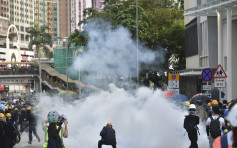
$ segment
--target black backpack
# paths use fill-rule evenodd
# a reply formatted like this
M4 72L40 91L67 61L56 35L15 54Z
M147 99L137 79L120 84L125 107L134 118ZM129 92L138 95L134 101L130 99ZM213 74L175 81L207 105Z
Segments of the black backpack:
M211 115L210 120L211 118L210 129L210 133L213 138L216 138L221 135L221 134L220 125L221 127L220 123L219 118L220 120L220 115L217 119L213 119Z
M197 125L195 118L191 118L188 116L187 115L184 121L184 128L185 128L187 132L192 132L196 129L195 128Z
M61 131L61 127L60 125L57 131L57 135L56 139L50 138L48 140L48 144L47 148L63 148L62 141L59 135L60 129Z

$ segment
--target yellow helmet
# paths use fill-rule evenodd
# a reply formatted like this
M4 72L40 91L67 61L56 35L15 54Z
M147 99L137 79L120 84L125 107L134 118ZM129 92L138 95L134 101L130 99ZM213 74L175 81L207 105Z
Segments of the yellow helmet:
M11 117L11 115L12 114L8 113L7 112L6 117Z
M0 118L4 118L6 116L2 113L0 113Z
M213 100L211 104L213 106L214 105L218 105L218 101L217 100Z
M8 110L8 107L6 105L5 110Z
M12 106L9 106L8 109L12 109Z
M188 101L186 101L185 106L189 107L190 106L190 102Z
M18 108L15 108L15 111L19 111Z
M31 110L31 106L30 106L26 108L27 112L29 110Z
M107 126L112 126L112 124L113 123L109 122L108 121Z
M209 108L211 105L210 101L207 105Z

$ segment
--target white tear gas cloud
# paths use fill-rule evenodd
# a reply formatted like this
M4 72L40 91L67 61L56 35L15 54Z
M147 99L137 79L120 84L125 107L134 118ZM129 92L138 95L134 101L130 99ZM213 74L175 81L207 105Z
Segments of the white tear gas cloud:
M114 29L110 23L106 22L96 19L97 20L92 20L83 28L88 31L89 38L87 47L86 47L89 51L85 53L81 56L77 58L74 62L73 68L77 70L80 68L81 71L86 71L92 74L97 74L105 76L125 76L127 75L132 76L136 76L137 54L137 48L136 41L133 40L129 31L129 30L121 26ZM138 60L139 64L142 63L149 63L153 62L157 58L159 58L159 62L163 62L164 53L162 50L158 53L148 49L139 42ZM102 22L104 23L94 23L96 22Z
M42 110L43 118L46 119L48 111L56 110L61 114L66 112L68 119L69 137L64 140L66 147L75 148L81 147L82 148L97 148L98 140L100 140L99 134L101 130L106 123L111 121L116 132L117 142L117 146L121 148L159 148L157 147L171 148L175 147L182 148L187 148L190 143L187 136L184 136L185 131L183 127L184 116L188 113L179 109L173 104L167 101L167 99L162 97L161 92L158 90L154 92L147 88L140 88L132 94L122 89L118 88L114 85L110 84L109 91L103 91L98 94L91 95L82 101L75 101L72 103L68 103L57 97L42 97L40 101L43 107ZM208 143L204 129L200 127L202 136L199 139L199 147L206 148L208 147Z

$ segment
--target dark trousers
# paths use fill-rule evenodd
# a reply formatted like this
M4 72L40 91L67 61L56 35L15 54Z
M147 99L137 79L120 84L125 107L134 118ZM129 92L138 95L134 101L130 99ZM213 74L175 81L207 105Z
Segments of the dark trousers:
M38 140L39 139L40 139L37 133L36 125L29 125L29 140L31 143L32 139L32 131Z
M116 148L116 142L111 144L112 143L109 143L105 141L103 139L99 141L98 144L98 148L102 148L102 145L110 145L114 148Z
M198 148L197 140L198 140L197 130L193 130L192 132L188 132L188 136L191 142L191 144L189 148Z

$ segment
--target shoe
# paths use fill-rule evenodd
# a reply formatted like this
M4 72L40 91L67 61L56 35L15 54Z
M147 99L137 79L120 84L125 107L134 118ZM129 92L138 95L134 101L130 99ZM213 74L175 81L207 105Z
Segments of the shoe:
M38 138L38 142L40 142L40 138Z
M30 141L28 141L28 144L32 144L32 142Z

